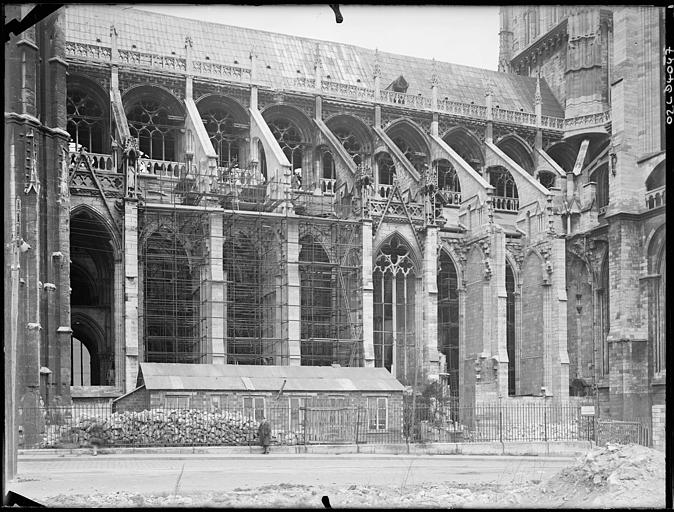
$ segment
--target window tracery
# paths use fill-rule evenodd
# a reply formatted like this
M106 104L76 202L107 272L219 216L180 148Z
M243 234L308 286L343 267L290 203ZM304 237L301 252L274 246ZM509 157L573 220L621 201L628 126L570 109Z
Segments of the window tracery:
M404 138L400 137L391 138L404 155L407 160L412 164L417 171L422 173L426 158L422 152L415 151L411 146Z
M176 122L171 120L168 108L155 99L143 98L136 103L127 115L131 134L139 140L139 149L151 158L167 161L175 161L177 157L176 144L180 127Z
M78 89L69 89L68 90L66 105L67 113L67 129L77 148L84 146L89 152L98 153L104 153L106 148L105 134L107 121L107 116L98 101L88 92Z
M240 143L242 138L238 131L234 126L234 121L232 116L222 108L218 107L213 107L202 114L202 120L218 157L219 166L224 167L230 167L240 162Z
M374 338L375 366L386 368L404 384L411 385L414 381L415 367L419 363L415 344L415 304L416 270L408 248L396 236L380 249L373 271L374 297Z
M290 121L280 118L267 122L271 131L285 155L291 164L292 171L302 167L303 148L306 144L302 141L302 137L300 131Z
M363 157L364 152L361 144L353 132L344 127L337 127L333 132L347 152L351 157L356 165L362 165Z

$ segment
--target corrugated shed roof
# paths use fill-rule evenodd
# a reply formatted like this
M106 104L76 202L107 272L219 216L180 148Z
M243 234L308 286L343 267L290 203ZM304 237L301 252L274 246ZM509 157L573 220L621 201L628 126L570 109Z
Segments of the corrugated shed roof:
M119 48L163 55L185 56L185 38L188 34L193 41L192 54L194 59L216 63L250 68L249 54L253 47L258 57L257 71L260 78L274 84L281 78L313 77L315 52L318 43L323 66L323 77L333 81L372 88L375 50L344 44L176 17L120 6L68 5L66 9L66 39L72 42L110 46L110 25L116 27ZM436 61L435 68L439 79L438 96L453 101L485 105L486 82L491 81L494 86L494 104L504 109L533 113L536 84L535 78ZM378 58L382 74L381 87L385 88L401 74L409 84L408 94L430 96L430 82L433 71L433 60L394 54L380 51ZM541 79L542 113L547 116L564 117L564 112L544 80Z
M222 365L210 364L146 363L140 363L140 377L147 390L211 390L244 391L278 391L286 380L284 391L402 391L405 387L384 368L366 368L287 366Z

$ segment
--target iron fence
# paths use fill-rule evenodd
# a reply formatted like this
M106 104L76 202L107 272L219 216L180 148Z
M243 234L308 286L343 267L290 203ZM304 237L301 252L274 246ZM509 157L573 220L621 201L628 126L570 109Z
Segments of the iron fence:
M263 415L268 419L272 428L272 443L279 445L335 444L382 444L448 442L519 442L587 440L648 443L648 429L638 422L595 422L594 416L581 416L579 405L568 403L500 403L461 407L456 404L421 403L413 406L409 403L392 403L372 408L356 405L333 407L288 406L288 402L278 405L220 408L153 408L149 410L113 412L109 404L82 405L19 410L19 419L23 429L19 436L21 448L75 447L93 445L127 447L172 446L245 446L258 444L257 428Z

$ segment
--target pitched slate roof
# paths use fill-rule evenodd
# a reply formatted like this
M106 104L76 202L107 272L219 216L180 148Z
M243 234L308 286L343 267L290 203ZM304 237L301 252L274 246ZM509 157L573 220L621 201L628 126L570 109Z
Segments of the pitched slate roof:
M404 390L404 386L391 375L385 368L285 366L266 366L244 365L158 363L141 363L138 378L138 385L144 385L149 390L211 390L244 391L279 391L285 379L284 391L375 391L396 392Z
M66 40L72 42L110 46L110 26L115 25L118 36L118 48L126 50L134 50L168 56L174 54L182 58L185 54L185 37L189 35L193 42L192 53L193 59L250 68L250 52L253 47L258 57L257 71L259 78L275 84L280 78L313 77L315 53L318 44L322 61L324 79L358 86L372 88L375 50L344 44L176 17L145 11L128 6L79 5L73 4L66 7ZM487 81L493 82L494 104L504 109L533 113L536 84L535 78L436 61L435 68L439 79L438 92L439 99L447 98L452 101L485 105L485 92ZM381 89L385 88L402 74L409 85L407 94L430 96L430 82L433 71L433 60L394 54L380 51L377 58L381 69ZM542 113L547 116L564 117L564 112L544 80L541 80Z

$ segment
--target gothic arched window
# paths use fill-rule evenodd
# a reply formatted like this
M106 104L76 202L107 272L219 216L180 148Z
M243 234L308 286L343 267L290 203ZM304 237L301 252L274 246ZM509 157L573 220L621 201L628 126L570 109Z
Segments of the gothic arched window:
M322 246L314 241L312 236L304 236L301 241L301 248L299 258L301 301L301 343L302 364L319 366L340 363L339 356L332 342L338 337L333 305L333 298L335 290L335 283L333 275L333 265Z
M144 299L145 361L154 362L196 363L199 359L198 347L197 322L198 303L193 294L193 279L187 254L175 235L167 232L152 234L147 240L144 261Z
M594 172L591 179L596 182L596 195L597 205L600 210L608 205L609 201L609 185L608 164L603 164L598 170Z
M269 128L276 139L284 154L290 163L292 171L302 167L303 151L305 144L302 140L301 133L290 121L280 118L268 122Z
M131 134L139 140L139 149L151 158L166 161L175 161L177 157L177 150L176 146L179 136L180 124L171 118L169 109L157 100L147 97L143 97L132 106L127 117Z
M519 207L517 187L511 174L505 168L499 167L491 167L489 171L490 184L495 187L494 196L494 208L498 210L513 211L517 211Z
M437 277L438 299L438 350L446 356L446 368L451 395L458 396L459 382L459 314L458 281L456 269L450 257L442 250L440 257Z
M390 193L390 189L393 184L396 172L394 162L388 154L382 153L377 160L378 176L377 191L382 198L388 198Z
M338 127L333 130L333 132L357 166L362 164L364 152L361 144L353 132L344 127Z
M243 139L238 131L234 126L234 120L232 116L221 107L213 107L202 113L202 118L204 125L218 157L219 166L227 168L240 162L240 145Z
M103 107L93 94L79 88L68 88L66 108L67 108L67 129L77 149L84 146L87 151L95 153L106 153L108 146L106 138L108 119L107 106Z
M515 285L514 274L510 264L506 263L505 282L506 292L507 296L506 301L506 343L508 359L508 394L512 396L516 394L516 362L515 339Z
M416 367L422 361L418 358L415 343L415 305L416 273L415 266L411 258L410 249L395 235L390 241L382 246L378 253L373 273L374 295L374 337L375 367L386 367L399 381L406 385L413 385Z
M461 190L460 184L457 173L451 163L445 160L441 160L437 165L438 191L443 198L446 204L450 204L457 205L461 203L461 198L460 194Z
M608 375L610 368L609 348L608 339L608 335L610 328L610 306L609 283L608 254L607 254L601 269L599 286L597 290L597 295L599 310L599 331L601 351L601 375Z
M407 141L407 140L401 137L395 137L391 139L401 151L405 157L413 166L419 173L422 173L424 166L426 162L426 157L424 153L415 150Z

